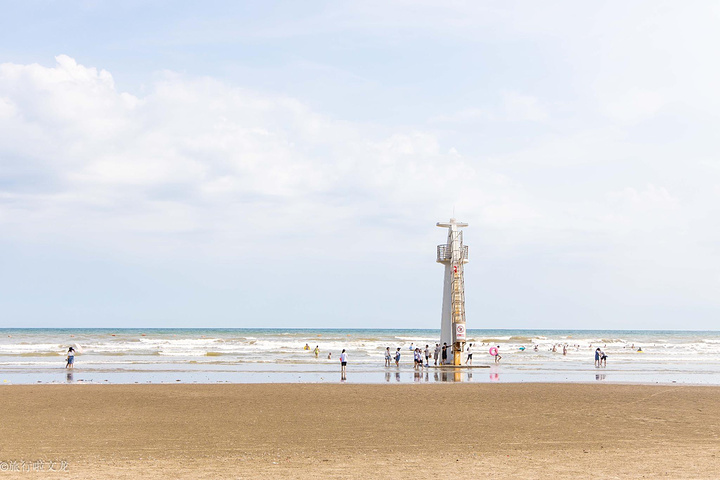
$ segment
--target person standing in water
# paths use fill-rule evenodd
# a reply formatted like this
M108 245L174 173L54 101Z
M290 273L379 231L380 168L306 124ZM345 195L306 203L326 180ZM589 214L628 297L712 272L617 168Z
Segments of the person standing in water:
M438 342L436 345L434 352L434 365L437 366L441 348Z
M444 343L442 349L441 365L445 365L447 362L447 343Z
M69 347L67 354L67 361L65 369L66 368L74 368L74 361L75 351L73 347Z
M346 373L346 369L348 358L348 356L345 349L343 349L341 355L340 354L341 369L341 373L343 378L345 377Z
M426 345L425 350L424 348L425 366L429 366L429 362L430 354L429 345Z
M399 364L401 356L401 351L400 347L398 347L395 354L395 360L396 366L399 366Z
M385 357L385 367L389 367L391 363L391 353L388 346L387 348L386 346Z
M466 349L467 354L466 365L472 365L472 358L473 352L472 348L473 344L471 342Z

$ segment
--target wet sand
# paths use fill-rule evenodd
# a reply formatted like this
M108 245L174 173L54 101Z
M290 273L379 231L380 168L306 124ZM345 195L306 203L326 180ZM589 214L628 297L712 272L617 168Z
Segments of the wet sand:
M0 462L44 461L43 470L12 474L3 470L0 475L10 478L349 478L435 478L442 473L462 478L720 478L720 387L559 384L452 384L384 385L271 384L183 385L21 385L1 386L2 426ZM67 472L48 472L50 459L57 470L67 461Z

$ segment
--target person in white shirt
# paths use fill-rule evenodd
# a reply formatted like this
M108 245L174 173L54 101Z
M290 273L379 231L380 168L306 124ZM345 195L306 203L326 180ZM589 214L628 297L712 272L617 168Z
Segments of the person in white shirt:
M67 354L67 361L65 369L66 368L74 368L74 361L75 351L73 347L69 347Z
M341 368L341 372L343 376L344 376L346 372L346 368L348 357L348 356L345 349L343 349L341 354L340 356Z
M415 369L419 369L423 367L422 358L422 353L420 349L416 348L414 352L415 364Z
M467 354L466 365L472 365L472 358L473 352L472 348L473 344L471 342L466 349Z

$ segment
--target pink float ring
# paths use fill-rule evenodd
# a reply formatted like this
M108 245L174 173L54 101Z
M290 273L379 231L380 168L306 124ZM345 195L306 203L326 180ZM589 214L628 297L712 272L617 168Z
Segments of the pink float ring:
M496 347L492 347L489 349L489 353L493 356L497 356L498 355L498 351Z

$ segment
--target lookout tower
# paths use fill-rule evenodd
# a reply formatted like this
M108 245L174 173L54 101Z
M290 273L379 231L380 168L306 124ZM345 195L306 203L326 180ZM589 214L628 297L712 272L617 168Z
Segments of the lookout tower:
M458 222L452 217L448 223L437 223L437 227L448 228L447 244L437 245L437 262L445 265L444 287L441 323L441 346L447 342L448 347L452 346L453 356L452 365L461 365L466 336L464 277L464 264L468 262L468 247L463 244L463 234L461 229L469 224Z

